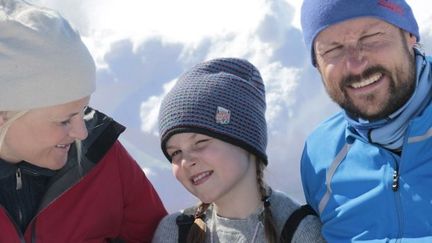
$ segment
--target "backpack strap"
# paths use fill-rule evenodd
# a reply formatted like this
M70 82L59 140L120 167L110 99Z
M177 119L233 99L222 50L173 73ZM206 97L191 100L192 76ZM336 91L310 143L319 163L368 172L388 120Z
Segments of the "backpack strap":
M176 217L176 223L178 227L178 243L187 243L187 237L190 229L195 220L194 217L195 207L190 207L192 208L185 209L181 214Z
M309 215L317 215L313 208L310 205L306 204L300 207L293 212L286 221L283 228L281 235L280 240L281 243L286 243L291 242L295 232L297 229L299 225L304 218Z

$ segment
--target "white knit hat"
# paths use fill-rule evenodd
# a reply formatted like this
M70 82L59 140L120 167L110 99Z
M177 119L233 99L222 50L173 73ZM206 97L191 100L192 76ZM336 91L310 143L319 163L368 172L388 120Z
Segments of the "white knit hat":
M81 40L79 35L62 16L55 11L37 6L18 0L0 0L0 111L16 111L57 105L80 99L90 95L95 89L95 66L94 61L89 52Z

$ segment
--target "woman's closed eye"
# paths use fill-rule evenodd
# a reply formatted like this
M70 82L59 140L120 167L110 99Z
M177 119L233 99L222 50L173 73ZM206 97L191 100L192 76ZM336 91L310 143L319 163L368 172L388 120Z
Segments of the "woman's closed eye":
M62 122L61 120L60 125L65 126L69 125L71 122L71 120L69 119L63 121Z

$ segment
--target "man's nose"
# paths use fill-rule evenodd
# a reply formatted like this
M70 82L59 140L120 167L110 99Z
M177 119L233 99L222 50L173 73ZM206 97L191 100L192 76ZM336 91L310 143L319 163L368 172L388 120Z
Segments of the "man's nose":
M364 52L360 46L357 45L355 46L346 47L345 53L345 57L346 67L349 72L353 74L360 74L364 71L368 64L368 59Z

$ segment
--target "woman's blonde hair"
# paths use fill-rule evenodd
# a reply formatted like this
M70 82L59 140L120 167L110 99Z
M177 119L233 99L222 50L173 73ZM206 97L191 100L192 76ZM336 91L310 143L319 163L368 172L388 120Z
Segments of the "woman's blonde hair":
M0 153L8 130L10 126L11 126L13 122L21 117L26 114L29 110L26 110L22 111L4 111L0 112L0 116L2 116L4 120L4 123L0 125Z
M256 164L256 168L257 182L258 189L261 195L261 199L264 203L263 220L266 242L271 243L277 243L278 241L277 233L276 228L271 210L270 198L271 191L266 184L264 180L264 170L266 166L263 161L259 160L256 156L252 155L253 158ZM206 231L205 214L208 208L211 204L201 202L196 209L194 216L195 220L191 227L187 236L187 242L194 243L204 243L206 236Z

